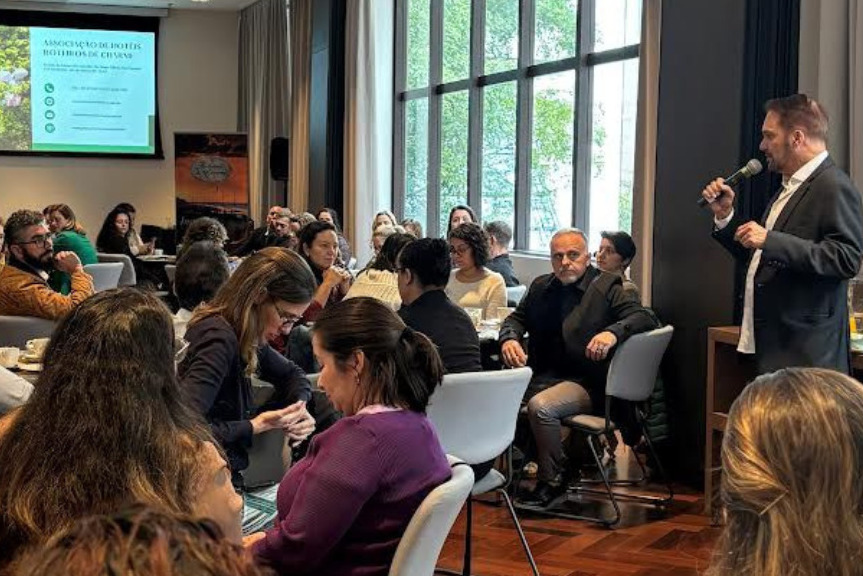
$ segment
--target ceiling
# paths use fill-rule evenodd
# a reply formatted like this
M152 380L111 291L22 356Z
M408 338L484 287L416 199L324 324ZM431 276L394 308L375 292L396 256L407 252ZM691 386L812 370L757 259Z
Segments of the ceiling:
M55 4L67 11L77 5L91 5L110 6L127 8L128 7L174 9L219 10L224 11L237 11L255 2L257 0L210 0L206 2L194 2L190 0L28 0L28 2L43 4ZM8 4L18 4L15 0Z

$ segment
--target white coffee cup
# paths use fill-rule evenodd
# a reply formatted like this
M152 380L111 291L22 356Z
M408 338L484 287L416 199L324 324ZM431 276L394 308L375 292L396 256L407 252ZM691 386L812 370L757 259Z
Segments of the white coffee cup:
M6 368L11 368L16 367L20 354L20 349L16 347L0 347L0 365Z
M162 249L154 249L154 250L153 254L156 256L163 256L164 254L164 250Z
M50 340L49 338L38 338L36 339L28 340L26 343L26 350L27 354L33 356L38 357L42 357L47 346Z

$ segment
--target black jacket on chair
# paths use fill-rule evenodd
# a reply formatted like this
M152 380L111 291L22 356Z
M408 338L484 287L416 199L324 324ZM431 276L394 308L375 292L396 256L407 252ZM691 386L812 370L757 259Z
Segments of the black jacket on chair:
M763 373L790 366L824 367L846 373L850 372L849 314L847 304L848 280L857 274L863 255L863 205L860 194L848 177L827 157L792 195L768 234L754 280L754 321L755 355L759 372ZM737 213L725 228L713 231L713 236L736 258L748 262L754 253L733 240L735 231L743 222ZM772 199L761 220L762 226L778 193Z

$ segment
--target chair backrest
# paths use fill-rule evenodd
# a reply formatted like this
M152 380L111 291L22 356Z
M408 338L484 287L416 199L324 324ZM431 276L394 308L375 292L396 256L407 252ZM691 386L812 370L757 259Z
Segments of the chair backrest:
M668 326L631 336L619 347L611 361L606 383L606 395L626 400L639 402L648 399L654 390L660 363L673 334L673 326Z
M123 264L123 270L119 279L118 285L123 287L128 286L135 286L137 283L137 279L135 269L132 260L128 255L122 254L114 254L98 253L97 256L99 262L119 262Z
M527 286L523 285L517 285L519 286L509 287L506 288L507 298L508 302L518 305L518 304L524 296L527 290Z
M0 316L0 346L9 346L13 347L24 348L28 340L38 338L50 337L55 326L55 321L42 318L25 316Z
M174 264L165 264L165 272L169 282L169 285L173 286L175 281L176 274L176 270L177 266Z
M123 264L119 262L98 262L100 263L90 264L83 266L84 271L88 273L93 279L94 287L96 292L117 288L124 268Z
M472 469L465 465L455 465L458 460L448 456L452 470L452 478L429 493L414 514L399 543L389 571L389 576L430 576L434 574L440 552L455 521L474 484L474 475Z
M532 370L526 367L510 370L449 374L444 377L443 383L432 396L426 413L434 425L445 452L453 455L470 464L478 464L492 460L504 452L514 438L517 418L522 399L532 375Z

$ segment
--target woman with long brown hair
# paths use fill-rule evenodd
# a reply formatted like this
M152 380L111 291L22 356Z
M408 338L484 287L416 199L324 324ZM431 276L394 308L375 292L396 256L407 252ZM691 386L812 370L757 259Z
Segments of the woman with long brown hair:
M0 447L0 570L25 550L42 545L46 539L86 515L112 512L136 502L182 513L214 517L235 540L240 538L240 500L232 489L225 463L212 443L210 434L183 400L175 375L173 330L170 313L155 295L132 289L115 289L91 296L60 321L44 354L44 366L29 402L3 420Z
M268 247L247 257L212 300L198 307L189 322L185 336L190 346L178 368L181 384L195 408L208 422L214 435L226 451L236 487L243 487L242 472L248 465L248 450L257 434L274 429L283 429L292 443L302 442L314 429L314 420L306 409L306 403L311 397L311 386L303 371L292 362L274 351L267 342L280 335L287 334L309 305L315 290L315 282L312 272L300 256L286 248ZM255 376L275 386L276 392L267 409L257 413L252 403L251 376Z
M711 576L859 576L863 571L863 385L839 372L812 368L789 368L759 377L742 392L731 408L722 447L722 496L727 523L716 549L712 567L708 572Z
M87 237L84 228L79 224L71 207L65 204L53 204L44 208L43 213L47 221L49 229L53 236L53 248L55 254L64 251L70 251L77 254L83 266L98 263L97 253L93 245ZM50 273L49 284L54 290L66 295L71 291L71 280L69 274L56 270Z
M424 413L430 397L443 378L443 367L434 344L425 336L409 328L383 303L363 296L326 307L313 328L313 347L321 368L318 385L345 417L313 439L308 454L287 473L278 489L278 523L270 531L249 536L246 542L261 561L286 574L386 576L400 539L416 509L430 491L450 477L450 469L435 432Z

